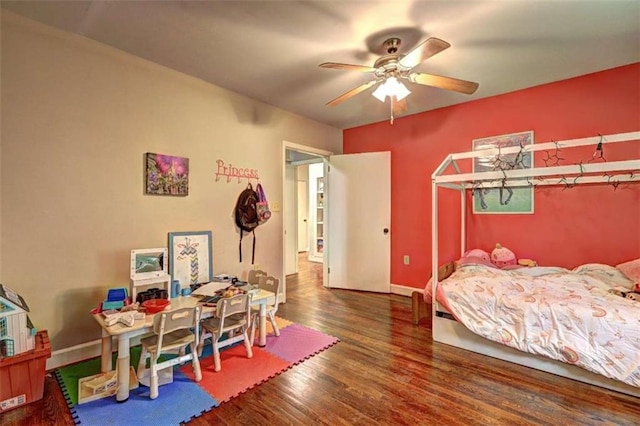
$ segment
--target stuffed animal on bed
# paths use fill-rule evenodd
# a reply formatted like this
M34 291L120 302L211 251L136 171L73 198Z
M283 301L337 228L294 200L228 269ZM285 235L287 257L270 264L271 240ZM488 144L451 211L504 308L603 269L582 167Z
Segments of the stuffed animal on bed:
M619 286L615 287L609 289L608 292L616 295L625 298L640 302L640 283L636 283L630 290L628 288Z
M634 292L628 292L625 297L628 299L629 299L640 302L640 293Z
M496 266L503 269L507 266L507 269L513 265L518 265L517 260L515 255L512 251L498 243L497 243L491 254L491 262Z
M640 283L635 283L631 291L627 293L626 293L625 297L632 300L640 302Z
M534 267L538 266L536 261L531 259L518 259L518 265L526 267Z

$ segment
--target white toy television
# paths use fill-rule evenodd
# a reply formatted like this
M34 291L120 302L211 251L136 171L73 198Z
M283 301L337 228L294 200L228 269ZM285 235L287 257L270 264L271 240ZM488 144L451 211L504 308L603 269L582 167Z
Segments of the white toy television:
M130 269L131 273L130 278L135 281L144 280L154 278L165 277L168 273L168 252L167 248L154 248L150 249L141 249L131 250L131 265Z

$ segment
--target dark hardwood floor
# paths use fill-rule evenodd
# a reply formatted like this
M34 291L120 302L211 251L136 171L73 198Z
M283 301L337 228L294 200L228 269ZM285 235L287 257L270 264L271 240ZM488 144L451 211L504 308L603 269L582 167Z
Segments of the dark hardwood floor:
M321 265L302 261L299 274L287 278L287 303L280 305L278 315L337 337L340 343L192 421L189 425L306 425L313 424L336 425L408 424L413 425L516 425L536 424L561 425L640 425L640 399L596 387L441 344L432 342L428 324L411 325L411 299L403 296L326 289L322 287ZM2 416L1 424L73 424L54 379L48 377L43 400L9 412Z

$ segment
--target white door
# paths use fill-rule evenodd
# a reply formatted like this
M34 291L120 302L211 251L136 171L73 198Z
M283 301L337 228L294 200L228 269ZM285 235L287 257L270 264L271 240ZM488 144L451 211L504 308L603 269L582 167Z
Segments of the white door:
M285 275L290 275L298 272L297 265L297 202L296 198L297 188L297 183L296 170L295 166L287 165L285 172L285 188L284 217L285 247Z
M298 208L297 212L298 222L298 252L305 252L309 251L308 216L308 181L297 181L297 198Z
M329 231L325 233L325 283L326 287L389 293L390 287L390 151L330 156L325 172L325 225Z

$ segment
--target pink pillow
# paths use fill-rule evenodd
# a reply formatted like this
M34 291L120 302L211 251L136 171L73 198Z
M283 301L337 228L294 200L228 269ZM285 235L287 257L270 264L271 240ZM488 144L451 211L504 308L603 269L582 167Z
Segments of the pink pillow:
M616 268L619 270L632 281L636 283L640 283L640 258L633 260L616 265Z
M497 267L487 258L471 256L465 256L457 261L457 266L468 265L483 265L495 268Z
M485 259L490 262L490 257L489 253L481 249L474 249L466 251L462 257L464 258L469 257L476 257Z

